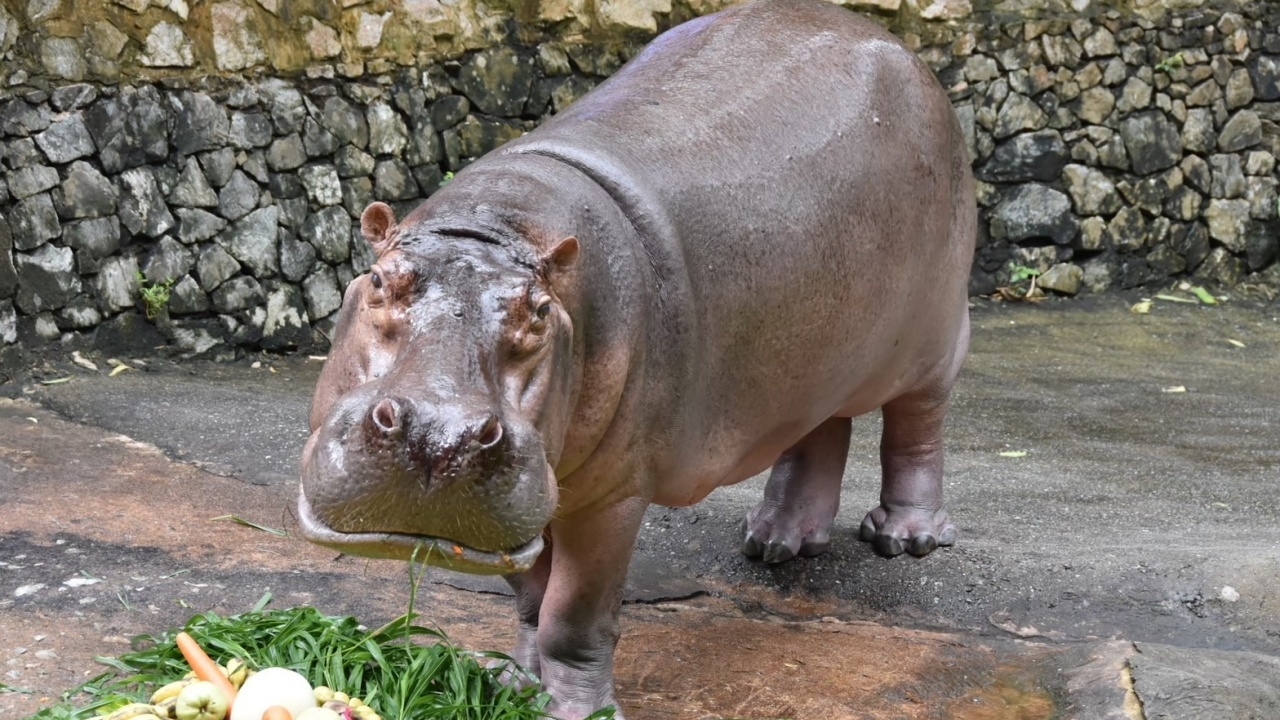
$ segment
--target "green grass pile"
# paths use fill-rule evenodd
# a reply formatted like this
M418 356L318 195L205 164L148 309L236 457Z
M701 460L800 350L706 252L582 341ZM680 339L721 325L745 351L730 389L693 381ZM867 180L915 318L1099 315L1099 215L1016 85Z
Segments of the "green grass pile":
M549 717L544 710L550 698L533 683L520 690L499 681L503 671L523 673L505 654L477 653L456 648L442 632L416 624L413 610L374 631L363 631L354 617L326 617L311 607L267 611L268 595L249 613L224 618L211 612L193 617L184 627L214 660L224 663L232 658L244 658L252 668L283 667L298 671L315 686L325 686L363 700L387 720L532 720ZM186 674L190 670L174 643L175 630L158 636L142 635L134 640L135 651L112 658L97 658L110 669L64 695L63 703L39 711L31 720L87 720L131 702L145 702L155 689ZM609 720L615 713L610 709L593 714L592 720Z

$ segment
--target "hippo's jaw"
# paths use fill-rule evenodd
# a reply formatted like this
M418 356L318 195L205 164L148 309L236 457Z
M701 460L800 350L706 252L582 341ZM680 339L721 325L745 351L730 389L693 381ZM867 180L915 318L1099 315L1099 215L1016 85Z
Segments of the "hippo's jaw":
M374 558L401 560L411 559L441 568L478 575L519 573L529 570L543 550L544 542L541 535L507 552L490 552L477 550L451 540L427 536L388 532L340 532L332 529L316 516L304 492L299 494L298 507L298 518L303 537L310 542L349 554Z

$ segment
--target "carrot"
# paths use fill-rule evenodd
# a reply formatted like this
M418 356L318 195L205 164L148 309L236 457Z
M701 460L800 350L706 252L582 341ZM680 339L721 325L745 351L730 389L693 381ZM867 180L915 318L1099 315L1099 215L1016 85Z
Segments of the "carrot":
M235 688L223 673L221 669L204 651L194 639L187 632L180 632L175 639L176 644L185 659L199 679L210 682L224 694L229 708L233 707L236 695Z
M292 720L292 716L289 710L282 706L271 706L264 711L263 720Z

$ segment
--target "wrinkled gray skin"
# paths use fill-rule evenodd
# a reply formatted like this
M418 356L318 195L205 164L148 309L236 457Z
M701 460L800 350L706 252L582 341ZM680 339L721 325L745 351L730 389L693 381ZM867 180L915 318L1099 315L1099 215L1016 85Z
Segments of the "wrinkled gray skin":
M761 503L744 520L744 553L774 563L827 548L849 442L851 417L883 409L881 504L867 514L860 533L881 555L924 554L955 539L942 499L942 426L950 390L968 348L966 281L974 247L975 211L967 154L948 100L926 67L881 28L819 0L781 0L741 6L678 26L559 117L469 166L398 225L385 205L371 205L361 222L379 260L348 288L334 343L316 392L303 468L300 522L309 539L347 552L404 559L417 548L434 564L471 572L504 573L514 587L520 624L514 657L542 677L558 717L576 719L614 702L612 670L621 589L639 524L647 504L690 505L716 488L773 468Z

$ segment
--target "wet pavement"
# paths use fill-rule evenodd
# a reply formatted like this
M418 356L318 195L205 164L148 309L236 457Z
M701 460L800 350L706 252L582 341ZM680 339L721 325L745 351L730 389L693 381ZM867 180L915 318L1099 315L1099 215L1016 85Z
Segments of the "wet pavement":
M878 493L878 417L858 419L831 553L773 568L749 561L738 552L740 518L759 499L763 477L721 490L693 509L651 508L633 565L618 665L619 695L631 718L817 718L1280 717L1280 307L1205 307L1157 302L1150 315L1130 314L1128 301L1114 297L1028 307L976 302L971 356L954 395L947 437L947 495L960 542L923 559L881 560L856 539L858 524ZM32 692L0 694L0 717L24 717L98 667L91 657L122 651L129 635L172 628L197 611L245 611L269 588L279 605L311 604L328 613L353 613L370 625L402 613L409 593L403 564L360 560L211 518L230 513L288 531L309 397L321 364L302 357L262 357L261 367L145 358L146 368L108 377L105 357L84 351L101 369L90 373L58 351L4 387L15 399L0 406L0 681ZM512 617L502 582L435 572L423 607L458 643L501 650L511 641Z

